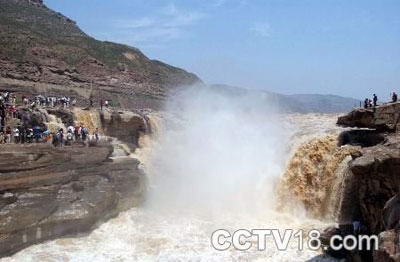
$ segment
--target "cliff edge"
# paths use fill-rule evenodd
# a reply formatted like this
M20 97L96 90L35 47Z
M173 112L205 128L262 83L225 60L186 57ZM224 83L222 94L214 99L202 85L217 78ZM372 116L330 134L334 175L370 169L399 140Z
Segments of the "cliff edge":
M348 145L356 145L361 147L360 151L353 155L344 174L342 182L342 189L337 197L339 201L338 220L340 231L328 229L322 238L329 239L329 232L336 232L344 235L352 233L355 223L360 223L360 229L363 234L379 236L379 250L361 252L349 252L346 257L350 261L359 261L361 255L362 261L377 261L381 262L392 261L400 261L400 249L398 240L400 236L398 229L400 228L400 203L399 199L400 179L400 127L399 123L400 109L400 103L389 103L375 108L363 109L356 109L346 115L339 118L337 124L346 127L350 127L354 129L342 133L339 138L339 146Z

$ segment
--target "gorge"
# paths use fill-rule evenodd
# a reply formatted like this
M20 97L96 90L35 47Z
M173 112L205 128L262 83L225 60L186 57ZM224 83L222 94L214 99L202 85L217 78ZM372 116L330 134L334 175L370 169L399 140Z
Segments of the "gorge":
M253 96L232 98L205 90L189 89L169 101L165 112L140 111L132 112L90 109L37 109L35 118L57 129L73 121L92 128L100 128L105 136L115 136L114 140L96 146L55 149L48 145L32 146L4 145L8 152L2 156L2 232L2 256L9 255L25 247L48 240L62 238L27 248L4 261L15 261L22 257L79 260L83 258L107 261L117 257L127 260L224 259L230 257L237 259L254 260L268 258L274 261L291 261L295 252L299 261L319 258L314 261L329 261L333 259L313 251L296 252L296 243L291 243L290 249L283 253L272 248L266 253L253 250L247 254L236 251L220 252L210 250L209 237L213 230L220 228L289 228L306 230L327 228L327 239L335 221L342 230L355 221L361 221L371 234L379 234L382 241L377 252L366 254L363 261L395 261L396 249L387 249L395 244L398 217L396 196L398 183L397 176L399 154L397 131L393 115L398 103L384 105L372 110L357 109L346 116L313 114L282 114ZM354 128L362 120L362 129L342 129L336 123ZM18 157L22 166L10 169L10 164ZM373 131L364 128L376 129L377 123L390 127ZM349 253L347 259L356 261L357 254ZM42 208L43 200L49 204Z
M359 100L327 95L284 95L221 85L207 85L196 75L147 57L134 47L94 39L86 34L69 18L48 8L42 0L0 0L0 91L12 93L19 97L52 96L66 96L78 99L75 108L19 106L20 124L37 124L55 132L70 125L84 125L93 131L99 128L102 141L55 148L50 144L0 144L0 256L3 261L194 261L335 261L338 257L352 261L400 261L398 241L400 148L399 135L400 103L391 103L368 109L356 108L344 117L338 114L358 106ZM296 242L291 242L286 252L278 251L270 242L266 251L251 250L218 252L210 247L210 236L216 229L265 228L323 231L321 240L325 245L335 233L346 234L353 229L353 222L359 222L369 234L379 235L379 250L364 253L300 250ZM104 100L112 102L112 106L100 109L98 105Z

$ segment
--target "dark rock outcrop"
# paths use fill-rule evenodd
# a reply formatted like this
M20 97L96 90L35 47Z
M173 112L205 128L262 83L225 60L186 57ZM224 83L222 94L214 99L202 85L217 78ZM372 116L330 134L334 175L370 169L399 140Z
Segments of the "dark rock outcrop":
M339 223L345 224L354 221L362 221L372 233L377 234L386 229L382 218L385 204L391 198L398 192L400 185L400 178L399 174L400 166L400 151L395 148L391 148L385 145L379 145L373 147L365 148L361 151L362 155L349 163L348 169L351 182L346 184L349 188L348 192L352 194L352 197L346 196L342 196L343 201L339 215ZM353 213L355 209L359 210L358 214Z
M338 142L338 146L349 145L365 147L370 147L384 142L386 140L385 139L384 135L383 135L378 132L374 130L352 130L343 132L339 135Z
M83 147L79 146L55 148L45 144L36 144L34 145L3 145L0 154L0 256L9 255L21 249L33 244L65 236L88 232L94 228L98 223L117 215L118 213L138 204L141 200L144 189L144 176L138 168L138 161L130 158L119 159L114 162L109 158L114 149L109 145L100 145L93 147Z

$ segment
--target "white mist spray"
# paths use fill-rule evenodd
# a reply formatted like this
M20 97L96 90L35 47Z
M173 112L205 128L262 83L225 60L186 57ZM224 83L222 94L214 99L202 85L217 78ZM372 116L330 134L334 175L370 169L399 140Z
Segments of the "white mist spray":
M277 110L267 104L265 98L247 95L228 95L215 89L197 86L186 90L173 98L167 106L168 118L161 136L159 147L155 148L152 160L152 183L154 187L150 190L148 205L159 210L165 207L169 210L174 209L194 210L246 212L250 215L261 210L266 210L273 207L274 194L273 189L278 177L282 174L286 157L289 132L283 128L282 119L278 116Z
M152 143L148 140L143 141L148 147L136 152L146 166L146 170L149 174L150 185L147 206L134 208L103 224L86 237L56 240L33 246L4 261L36 261L45 259L76 261L257 261L270 261L301 262L316 256L317 252L306 250L298 252L298 242L292 241L286 251L282 252L275 248L271 240L267 245L267 251L257 251L255 247L245 252L232 249L222 252L211 248L210 239L213 231L223 228L233 232L239 229L258 229L262 228L295 229L320 228L320 222L306 220L302 217L274 212L274 185L283 173L290 148L289 134L298 130L285 126L283 115L278 115L262 97L238 95L231 95L202 87L195 87L178 95L169 103L167 112L162 117L166 122L157 128L159 142ZM309 120L309 116L304 116L304 125L301 132L314 131L315 122ZM316 116L317 124L325 125L320 116ZM329 121L328 126L334 125L334 121Z

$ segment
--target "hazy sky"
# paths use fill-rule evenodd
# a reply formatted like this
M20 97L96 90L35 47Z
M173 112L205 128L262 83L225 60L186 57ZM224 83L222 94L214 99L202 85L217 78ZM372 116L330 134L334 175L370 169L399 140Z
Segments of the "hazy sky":
M286 94L307 93L335 94L362 98L374 92L387 99L392 90L400 91L400 0L111 0L45 0L48 6L74 19L85 32L99 39L123 43L140 48L148 57L169 63L195 73L207 83L220 83L253 88L262 88Z

